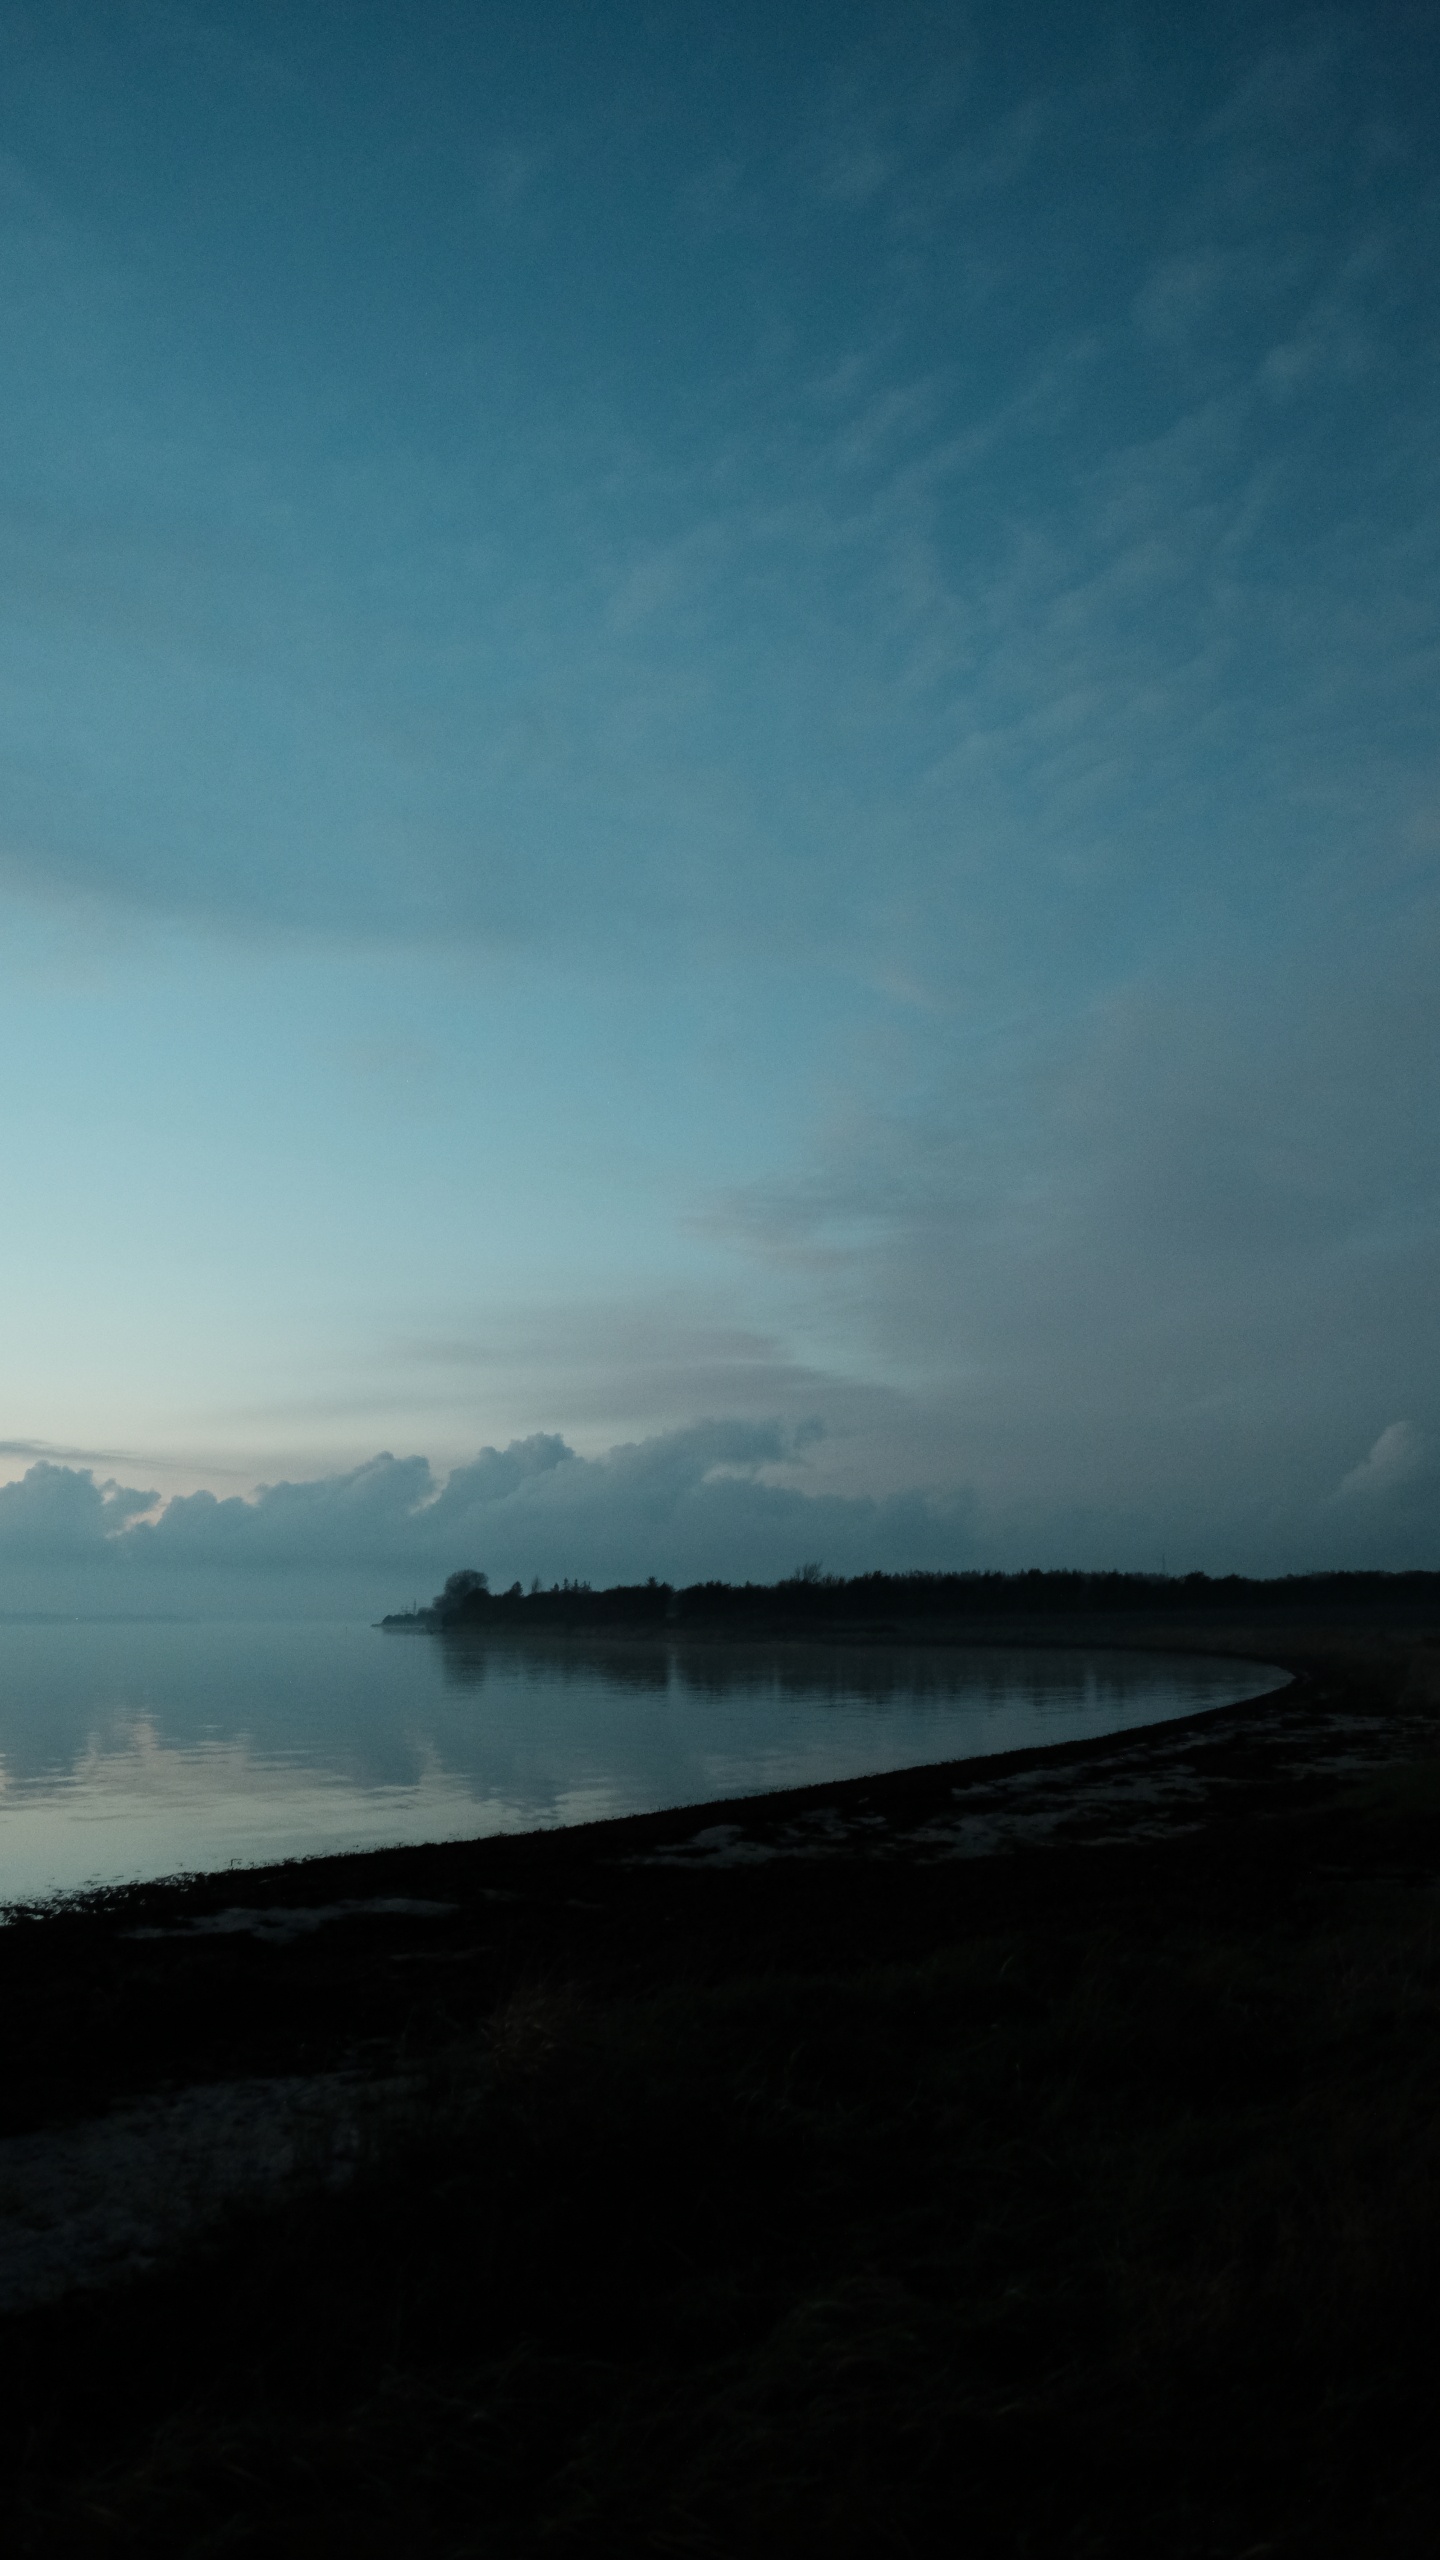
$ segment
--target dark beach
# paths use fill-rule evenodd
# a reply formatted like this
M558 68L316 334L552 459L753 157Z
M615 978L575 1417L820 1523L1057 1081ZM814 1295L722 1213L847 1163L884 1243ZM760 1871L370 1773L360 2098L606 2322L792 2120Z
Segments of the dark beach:
M902 2552L1226 2554L1429 2551L1440 2525L1433 2433L1440 2083L1440 1614L1367 1612L1046 1623L1046 1639L1227 1652L1287 1666L1294 1683L1252 1704L1122 1737L559 1831L323 1860L127 1889L20 1920L0 1934L7 2061L3 2092L3 2431L15 2550L174 2553Z

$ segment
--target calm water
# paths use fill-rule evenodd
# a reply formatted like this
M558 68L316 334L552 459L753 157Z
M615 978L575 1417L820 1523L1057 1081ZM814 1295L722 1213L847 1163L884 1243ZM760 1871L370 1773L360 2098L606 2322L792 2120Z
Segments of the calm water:
M447 1640L341 1624L0 1623L0 1903L78 1886L333 1850L536 1828L1105 1733L1221 1705L1283 1684L1274 1667L1180 1655L983 1648L855 1649L817 1645L638 1645L537 1638Z

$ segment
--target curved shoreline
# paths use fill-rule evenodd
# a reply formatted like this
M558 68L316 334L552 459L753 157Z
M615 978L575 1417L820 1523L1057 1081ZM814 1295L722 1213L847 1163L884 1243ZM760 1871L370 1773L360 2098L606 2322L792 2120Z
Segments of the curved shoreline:
M1228 1704L1289 1673L1169 1644L933 1642L930 1628L837 1644L806 1630L797 1640L631 1642L619 1631L558 1641L546 1630L402 1645L403 1663L360 1624L348 1626L333 1646L268 1628L234 1646L188 1638L178 1650L47 1648L25 1655L10 1689L34 1683L37 1702L17 1724L0 1840L0 1893L7 1908L38 1910L128 1885L560 1826L837 1784L890 1772L1128 1733ZM137 1701L126 1713L101 1711L110 1690Z
M514 1963L590 1967L623 1947L626 1968L670 1963L677 1913L697 1947L767 1910L781 1930L830 1923L837 1893L897 1908L912 1897L1045 1893L1114 1865L1254 1857L1306 1815L1344 1824L1347 1789L1432 1753L1440 1727L1440 1619L1432 1630L1362 1627L1299 1630L1268 1654L1290 1685L1163 1723L1008 1752L530 1831L344 1852L109 1887L24 1907L0 1934L0 1987L11 2023L12 2070L0 2098L0 2133L92 2115L155 2087L345 2065L360 2038L372 2055L401 2035L419 2045L450 2028L447 2001L427 1994L473 1970L476 1995ZM1210 1652L1256 1661L1268 1630L1168 1625L1127 1631L1142 1650ZM1062 1641L1106 1643L1110 1630L1075 1625ZM187 1984L183 2014L174 2007L178 1965Z
M882 1828L889 1848L900 1855L953 1802L997 1790L1019 1802L1052 1774L1075 1773L1071 1795L1045 1833L1095 1841L1146 1835L1138 1822L1108 1830L1095 1818L1114 1776L1146 1768L1173 1793L1176 1771L1195 1764L1205 1814L1232 1816L1293 1784L1298 1763L1313 1763L1316 1778L1338 1742L1337 1713L1352 1714L1357 1673L1363 1693L1357 1749L1366 1763L1404 1753L1414 1720L1400 1716L1394 1665L1425 1646L1425 1628L1323 1623L1283 1631L1273 1624L1178 1623L1168 1615L1150 1624L1102 1619L852 1631L846 1649L1089 1649L1237 1659L1285 1672L1291 1685L1159 1722L984 1755L922 1763L723 1798L704 1797L636 1813L425 1842L318 1852L294 1858L103 1885L4 1906L28 1925L82 1915L98 1923L165 1910L258 1903L282 1884L288 1901L324 1903L359 1893L423 1892L425 1875L443 1872L453 1890L467 1873L539 1858L554 1866L675 1847L701 1826L740 1825L745 1836L781 1855L787 1827L832 1811L842 1825ZM808 1633L793 1639L741 1639L765 1655L832 1640ZM618 1628L586 1636L610 1651L635 1641ZM637 1631L650 1646L678 1640L661 1628ZM540 1631L501 1639L507 1644L554 1641ZM852 1850L873 1858L856 1829Z
M390 2548L466 2549L477 2498L544 2520L557 2476L589 2461L617 2512L693 2513L654 2467L680 2374L704 2443L764 2509L766 2439L730 2426L736 2387L828 2462L835 2368L814 2353L837 2316L858 2431L901 2447L937 2391L921 2460L882 2464L884 2500L916 2481L916 2549L950 2547L928 2527L925 2481L951 2482L957 2428L995 2528L984 2548L1070 2551L1077 2444L1100 2447L1086 2505L1116 2549L1275 2548L1275 2516L1347 2509L1339 2550L1375 2546L1366 2498L1396 2412L1414 2550L1432 2548L1440 2503L1414 2472L1433 2406L1434 1893L1440 1881L1440 1627L1209 1628L1197 1649L1276 1661L1291 1685L1158 1727L562 1829L344 1855L118 1889L0 1930L8 2067L0 2088L0 2319L7 2456L40 2522L27 2550L73 2549L72 2518L110 2518L94 2549L188 2551L192 2517L254 2515L253 2548L283 2548L298 2480L383 2513ZM1203 2542L1186 2539L1196 2489L1217 2479ZM414 2517L414 2482L439 2480L435 2533ZM472 2412L495 2406L504 2426L477 2437Z

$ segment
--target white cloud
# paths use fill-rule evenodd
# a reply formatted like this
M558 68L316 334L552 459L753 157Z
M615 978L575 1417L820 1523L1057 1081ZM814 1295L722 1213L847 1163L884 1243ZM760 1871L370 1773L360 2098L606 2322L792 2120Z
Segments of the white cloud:
M1408 1421L1400 1420L1388 1425L1379 1435L1363 1461L1348 1472L1337 1489L1337 1499L1356 1500L1369 1504L1387 1501L1399 1492L1410 1488L1426 1468L1426 1445L1422 1435Z

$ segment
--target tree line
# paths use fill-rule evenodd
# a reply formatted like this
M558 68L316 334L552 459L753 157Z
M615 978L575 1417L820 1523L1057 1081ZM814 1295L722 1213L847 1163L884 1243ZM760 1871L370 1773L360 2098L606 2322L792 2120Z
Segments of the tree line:
M1270 1577L1055 1569L876 1572L845 1577L808 1562L775 1583L704 1581L680 1587L657 1579L596 1589L579 1579L492 1590L486 1572L472 1567L453 1572L428 1607L394 1613L381 1623L449 1630L509 1625L808 1626L854 1623L879 1624L1006 1615L1251 1608L1301 1611L1436 1606L1440 1601L1440 1573L1427 1571L1331 1571Z

